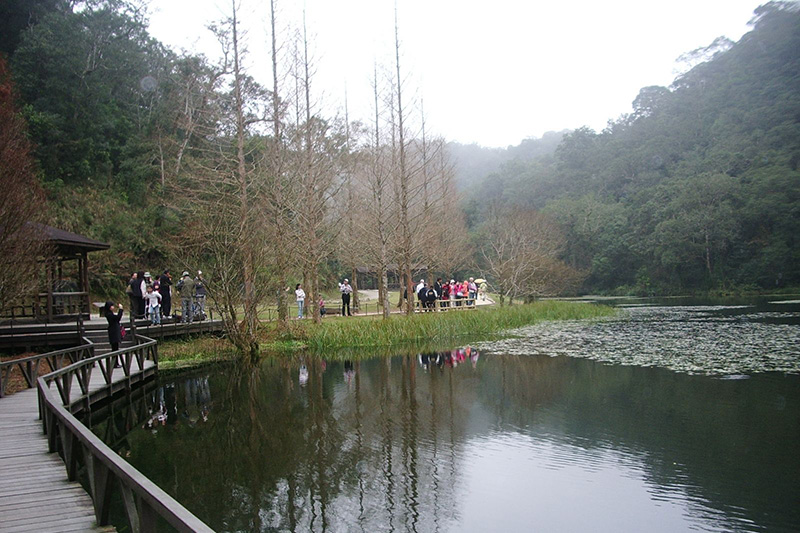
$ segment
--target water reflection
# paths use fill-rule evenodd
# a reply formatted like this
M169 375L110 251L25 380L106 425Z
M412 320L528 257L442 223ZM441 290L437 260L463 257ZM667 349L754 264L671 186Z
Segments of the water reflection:
M132 463L216 529L222 531L564 531L791 530L800 527L798 510L800 465L795 449L800 436L800 377L762 374L743 380L722 380L652 368L608 366L584 359L485 354L470 346L451 351L418 353L383 359L335 362L312 358L265 361L260 367L238 371L228 367L177 378L148 395L149 413L126 438Z

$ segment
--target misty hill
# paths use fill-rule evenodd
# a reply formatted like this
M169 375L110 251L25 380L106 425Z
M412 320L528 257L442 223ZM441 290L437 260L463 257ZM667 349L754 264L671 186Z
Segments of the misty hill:
M563 137L569 132L565 130L560 132L547 132L540 138L531 138L525 139L518 145L505 148L489 148L474 144L463 144L455 142L448 143L447 148L454 164L456 181L460 190L466 190L484 179L488 176L499 171L502 165L514 160L529 161L541 156L545 156L554 154Z
M721 39L696 54L707 59L676 79L670 87L643 87L634 102L632 112L609 124L601 133L584 127L566 135L553 156L504 163L497 173L475 183L469 204L471 225L481 224L483 211L494 203L545 209L564 226L569 242L565 255L569 263L588 272L585 290L611 290L622 286L640 292L754 285L766 288L800 283L800 171L800 14L796 3L770 3L756 10L753 29L734 44Z

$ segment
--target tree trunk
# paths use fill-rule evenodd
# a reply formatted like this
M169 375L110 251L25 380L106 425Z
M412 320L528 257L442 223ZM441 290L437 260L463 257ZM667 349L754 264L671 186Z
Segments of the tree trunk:
M319 290L319 278L317 264L312 265L312 272L310 273L311 281L311 288L312 298L311 307L313 315L313 319L316 324L320 324L322 320L319 307L319 301L321 297Z
M352 280L352 286L353 290L352 297L353 297L352 304L354 308L359 309L360 305L358 293L358 275L357 268L353 265L351 274Z
M380 291L378 291L382 294L381 303L382 311L384 319L388 319L390 315L390 304L388 296L388 275L387 271L385 267L381 267L380 272Z

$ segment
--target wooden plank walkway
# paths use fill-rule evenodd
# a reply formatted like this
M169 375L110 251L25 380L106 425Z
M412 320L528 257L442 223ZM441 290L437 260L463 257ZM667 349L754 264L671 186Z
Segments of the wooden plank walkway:
M68 482L64 463L57 453L49 453L38 410L38 397L36 389L28 389L0 399L0 533L29 532L116 531L112 527L97 527L91 498L78 482ZM93 392L105 387L105 383L97 366L92 373L89 390ZM122 386L125 378L122 369L114 369L113 382ZM72 399L76 399L81 393L76 382L71 390ZM145 368L150 371L154 366L153 361L146 361Z

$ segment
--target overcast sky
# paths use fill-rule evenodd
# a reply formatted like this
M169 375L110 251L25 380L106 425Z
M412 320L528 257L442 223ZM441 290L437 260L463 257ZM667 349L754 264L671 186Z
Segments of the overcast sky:
M588 126L601 131L609 120L631 110L631 103L642 86L670 84L676 73L676 60L681 54L709 44L721 34L737 41L746 31L754 9L763 2L752 0L605 0L542 1L536 0L397 0L402 54L401 61L409 94L417 105L422 100L429 129L449 140L492 147L515 145L527 137L540 137L544 132ZM281 22L299 24L304 3L317 71L315 83L331 114L342 113L346 86L350 119L371 117L371 76L375 62L392 67L394 27L394 0L279 0ZM225 0L152 0L151 34L173 48L216 55L218 47L205 26L230 12L230 2ZM267 26L268 0L242 0L243 21L248 30L250 73L265 84L270 85Z

